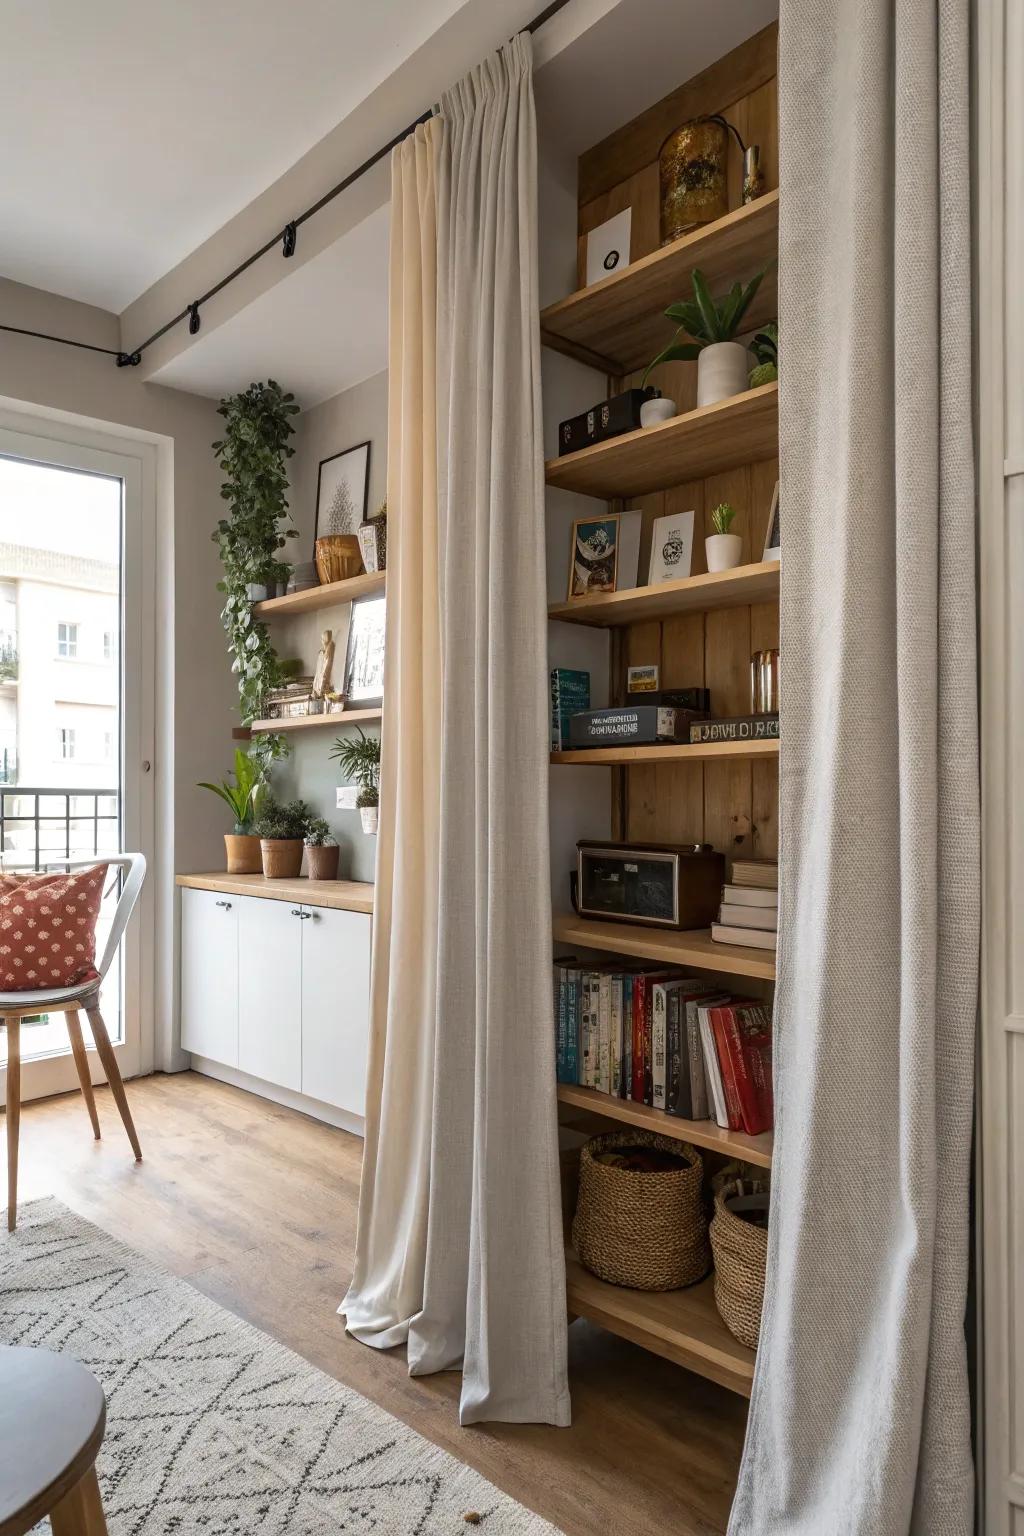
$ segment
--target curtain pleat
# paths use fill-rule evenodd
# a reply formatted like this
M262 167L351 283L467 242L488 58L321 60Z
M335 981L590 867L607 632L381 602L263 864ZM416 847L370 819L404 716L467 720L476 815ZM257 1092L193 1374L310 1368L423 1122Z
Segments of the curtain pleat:
M968 1536L974 1515L964 1323L969 1251L968 1197L979 929L979 865L971 384L967 0L782 0L780 20L780 450L784 543L781 582L780 940L776 1002L776 1128L766 1301L748 1430L729 1536Z
M431 874L403 894L407 850L397 821L390 904L432 900L434 917L410 919L403 936L376 934L373 1014L384 1045L373 1053L371 1089L381 1092L381 1115L367 1144L356 1277L343 1309L356 1336L381 1346L407 1339L412 1374L462 1366L461 1421L569 1422L564 1261L559 1190L551 985L543 476L537 271L536 143L530 39L520 35L446 94L431 125L436 156L436 240L420 293L436 292L436 372L430 386L437 419L428 468L436 468L436 559L422 544L422 590L435 586L441 655L431 717L422 713L422 742L434 776L418 786L411 757L407 783L391 777L380 820L409 797L423 828L416 866ZM403 218L392 253L392 432L396 390L409 367L404 291L395 295L395 261L414 260L410 223ZM422 680L424 662L391 645L392 608L405 597L389 576L388 679L399 695ZM392 732L407 732L389 700L385 772L391 774ZM420 508L407 498L398 502L400 544ZM378 882L389 851L380 846ZM395 308L404 333L395 339Z

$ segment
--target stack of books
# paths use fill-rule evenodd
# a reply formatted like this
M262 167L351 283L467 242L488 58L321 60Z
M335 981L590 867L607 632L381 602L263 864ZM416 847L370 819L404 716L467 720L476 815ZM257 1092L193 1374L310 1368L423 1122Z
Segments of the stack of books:
M753 1134L770 1129L773 1122L771 1006L725 993L716 981L656 967L622 969L613 964L580 964L570 955L554 962L557 1081L579 1085L691 1120L715 1119L720 1126Z
M305 716L310 712L310 704L313 676L301 676L264 694L262 709L263 719L281 719Z
M724 886L718 922L712 924L711 935L714 942L775 950L777 941L778 913L778 867L776 861L736 859L733 863L732 882Z

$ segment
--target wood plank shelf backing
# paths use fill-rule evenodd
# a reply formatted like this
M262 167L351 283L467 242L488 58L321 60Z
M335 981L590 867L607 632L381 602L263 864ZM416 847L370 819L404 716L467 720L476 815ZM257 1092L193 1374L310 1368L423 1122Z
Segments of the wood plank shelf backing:
M550 486L607 500L643 495L694 479L718 474L778 453L778 384L772 383L679 415L653 427L642 428L546 462L545 477Z
M667 1292L645 1292L608 1284L585 1269L571 1247L566 1252L568 1310L748 1398L751 1394L755 1353L731 1337L715 1306L713 1275L693 1287Z
M315 611L383 592L386 584L386 572L364 574L345 580L317 586L283 596L265 600L252 605L254 614L265 619Z
M680 238L541 311L541 336L543 344L613 375L623 375L645 366L672 339L674 324L663 315L666 307L689 296L694 268L700 268L716 297L737 282L746 284L762 268L772 263L745 317L744 328L752 331L777 315L777 280L774 262L777 250L779 194L777 189L704 227Z
M251 728L253 733L282 732L331 727L338 729L353 725L380 722L382 718L382 709L354 709L340 712L266 720L253 721Z
M553 920L553 935L558 941L625 956L655 960L670 965L775 981L775 957L773 951L715 943L706 929L682 931L652 928L641 925L600 921L580 917L573 913L556 914Z
M725 572L707 573L652 585L590 595L549 607L549 619L592 627L622 627L642 622L659 621L686 613L741 607L754 603L778 601L781 563L774 561L741 566Z
M240 875L214 872L197 874L176 875L176 884L180 887L219 892L229 895L253 897L369 914L373 912L374 885L368 882L312 880L306 878L284 879L269 879L260 874Z
M603 1092L580 1085L560 1083L557 1090L558 1101L608 1119L649 1130L674 1139L691 1143L730 1158L735 1158L764 1167L771 1166L773 1134L767 1133L756 1136L721 1128L712 1120L696 1121L680 1118L648 1105L617 1098Z
M693 744L675 744L669 743L628 747L574 749L551 752L551 764L567 764L599 766L713 761L722 759L747 760L779 757L779 740L760 740Z

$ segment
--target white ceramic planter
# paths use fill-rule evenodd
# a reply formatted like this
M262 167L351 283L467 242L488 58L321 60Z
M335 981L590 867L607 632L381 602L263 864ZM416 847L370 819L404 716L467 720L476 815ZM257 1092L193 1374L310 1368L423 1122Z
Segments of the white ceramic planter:
M377 834L378 828L379 806L364 806L359 808L363 832L367 834Z
M748 387L748 371L749 363L747 349L737 341L709 344L700 351L697 361L697 407L711 404L744 392Z
M675 401L666 397L655 397L641 403L640 413L641 427L647 428L674 417L677 413L677 406Z
M717 534L706 537L705 542L707 567L709 572L721 572L740 566L742 550L742 541L738 535L728 534Z
M268 596L268 589L265 584L257 583L247 583L247 597L250 602L257 602L266 600Z

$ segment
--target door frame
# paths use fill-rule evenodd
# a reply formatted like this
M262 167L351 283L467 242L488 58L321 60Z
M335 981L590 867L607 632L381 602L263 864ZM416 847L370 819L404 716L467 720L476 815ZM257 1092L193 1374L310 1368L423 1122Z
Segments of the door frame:
M121 687L121 774L123 842L128 849L144 852L151 870L122 943L124 1040L114 1048L123 1078L152 1072L155 1046L155 852L156 709L158 444L138 437L97 430L60 418L0 407L0 454L51 466L117 477L123 484ZM22 1101L74 1090L79 1083L70 1050L22 1063ZM87 1054L93 1082L106 1081L95 1052ZM0 1068L6 1091L6 1070Z

